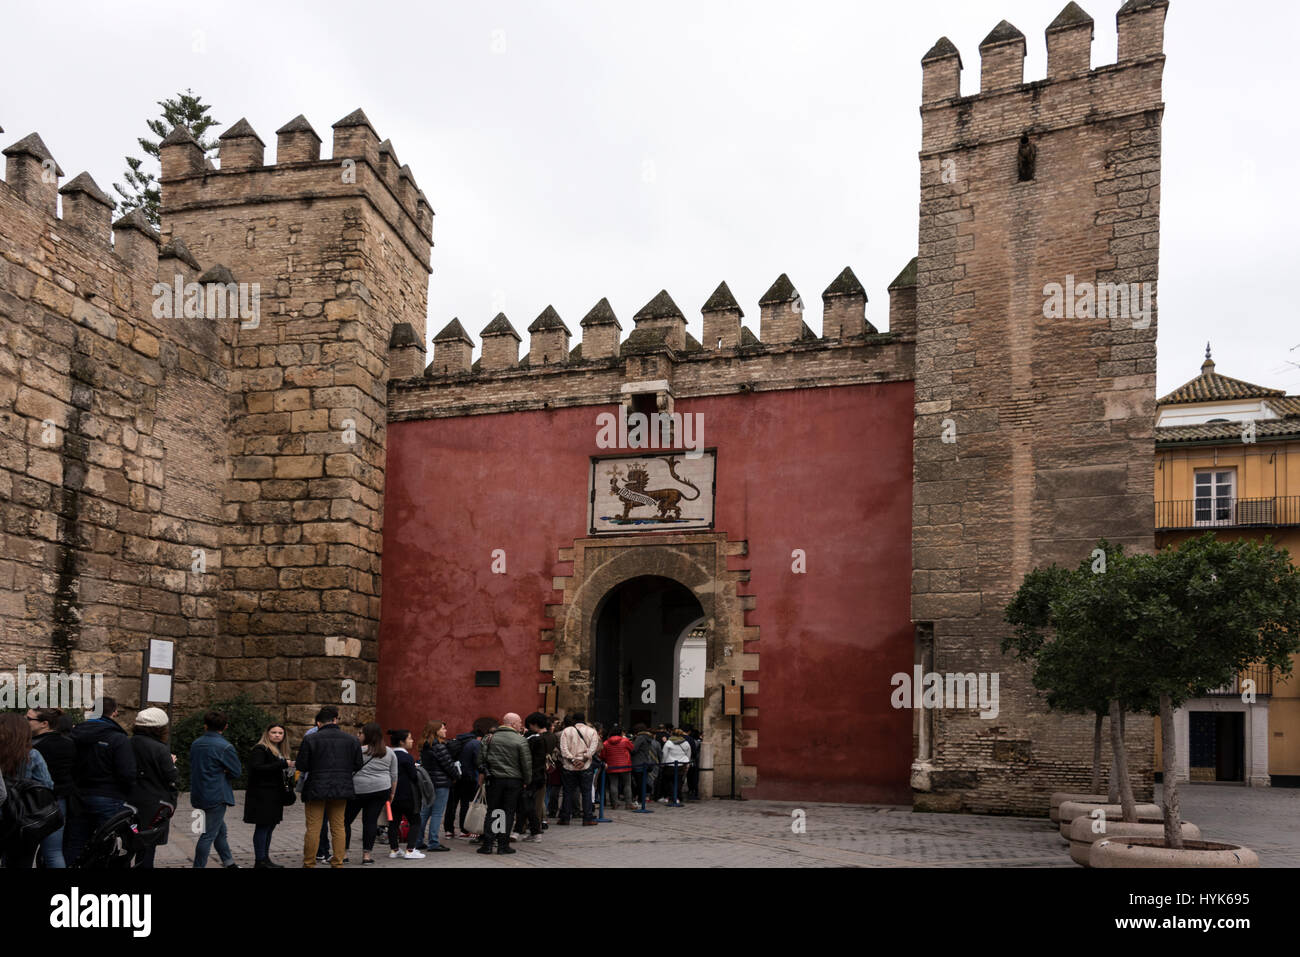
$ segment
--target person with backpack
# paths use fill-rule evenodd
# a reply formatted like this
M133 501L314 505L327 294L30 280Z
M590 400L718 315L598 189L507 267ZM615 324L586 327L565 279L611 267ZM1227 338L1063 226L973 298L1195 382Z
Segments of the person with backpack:
M465 830L466 814L477 793L479 782L479 771L478 762L481 751L481 739L495 727L494 718L480 717L474 721L471 731L458 735L448 746L448 751L454 762L459 762L461 777L449 796L449 802L444 817L444 830L449 838L455 837L457 823L462 838L478 837Z
M0 836L3 840L0 853L5 869L31 869L41 841L61 825L62 820L54 790L54 783L44 759L39 751L32 748L31 733L26 717L15 713L0 714L0 773L7 793L0 820Z
M607 798L611 807L616 807L620 799L624 800L627 808L631 808L635 801L631 779L631 759L633 744L631 740L623 736L621 727L614 724L600 751L606 764Z
M457 783L460 772L447 747L448 730L445 722L433 720L427 723L423 733L420 754L420 766L429 776L433 789L432 799L421 809L419 840L415 849L436 852L444 852L450 850L448 846L440 843L438 832L443 823L445 810L453 788Z
M390 803L392 815L388 825L388 833L390 848L390 858L423 859L425 855L414 848L418 839L420 802L421 798L415 762L408 750L414 746L412 734L407 728L389 731L392 747L396 754L398 769L397 785ZM404 855L400 848L401 836L400 827L403 817L407 823L407 849Z
M157 846L166 844L169 837L170 821L178 801L178 774L175 757L167 745L169 717L162 709L151 707L138 712L135 720L131 744L137 767L137 780L129 801L137 810L137 824L140 830L150 829L152 824L163 809L164 802L171 807L158 827L157 839L140 850L136 857L135 865L139 868L153 868Z
M64 838L64 859L69 866L76 866L86 845L96 829L118 813L124 806L136 784L137 772L134 755L127 732L117 723L118 705L113 697L103 696L95 701L95 711L99 717L86 720L75 726L69 734L76 748L75 784L80 797L78 809L68 822Z
M512 854L517 852L509 847L510 835L521 792L525 784L532 780L531 754L529 746L520 733L523 723L516 713L506 713L499 725L484 742L480 764L487 781L487 814L482 844L477 853L492 854L494 839L498 846L497 854Z
M274 829L282 820L287 795L292 795L288 778L295 763L287 757L292 753L289 747L286 727L279 723L272 723L265 731L250 753L248 761L249 771L244 805L243 822L254 824L253 841L256 868L280 869L284 866L270 860L269 849Z
M593 808L593 779L592 762L600 746L599 736L595 729L586 724L584 712L574 712L573 724L563 731L560 738L564 785L567 806L562 808L558 824L567 825L573 812L581 805L584 826L595 826L596 822Z
M353 775L354 797L348 802L345 817L345 849L350 849L351 825L359 813L362 818L362 864L374 864L373 850L377 837L379 819L385 808L394 798L399 776L397 752L385 744L381 725L371 721L363 727L361 748L364 759L362 768ZM345 853L344 862L349 861Z
M315 868L323 820L328 819L332 846L331 868L342 868L346 842L344 820L348 801L356 796L352 776L363 767L364 760L359 739L339 728L339 708L327 704L316 715L318 729L313 733L306 734L298 752L295 768L306 775L302 793L306 823L304 838L304 868Z
M75 781L76 747L66 732L59 731L65 717L64 712L56 708L28 709L26 717L33 736L32 747L40 752L46 763L53 782L56 800L66 822L78 806ZM61 869L67 867L63 851L64 827L61 827L41 840L41 859L45 869Z
M213 710L206 713L203 720L205 731L191 744L190 755L191 786L190 799L192 807L202 812L204 827L196 845L193 867L201 869L206 867L210 851L214 845L224 868L238 868L228 843L225 816L228 808L235 805L231 782L242 774L242 767L235 748L223 735L229 721L224 713Z

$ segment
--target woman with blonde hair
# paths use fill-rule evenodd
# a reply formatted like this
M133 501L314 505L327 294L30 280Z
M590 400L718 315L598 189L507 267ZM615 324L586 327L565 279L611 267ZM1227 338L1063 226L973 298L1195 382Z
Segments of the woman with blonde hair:
M443 721L431 720L426 723L422 737L420 755L420 763L432 780L436 794L432 803L422 808L420 815L419 842L416 849L436 852L449 851L449 847L439 843L439 830L452 788L460 774L445 744L448 736L447 727Z
M251 752L248 762L248 782L245 795L244 822L254 824L255 868L283 868L269 858L269 848L273 830L282 820L286 796L293 793L287 774L294 766L285 726L278 722L269 726Z

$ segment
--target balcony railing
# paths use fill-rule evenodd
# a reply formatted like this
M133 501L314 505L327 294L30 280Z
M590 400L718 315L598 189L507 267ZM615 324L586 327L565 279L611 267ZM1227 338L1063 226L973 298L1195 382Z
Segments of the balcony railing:
M1206 498L1158 502L1155 505L1155 529L1160 530L1218 528L1280 527L1300 525L1300 496L1282 496L1266 498Z
M1256 695L1271 695L1273 691L1273 675L1272 670L1263 665L1256 664L1251 666L1234 678L1229 685L1209 691L1209 696L1239 696L1242 692L1242 681L1247 678L1254 682L1253 690Z

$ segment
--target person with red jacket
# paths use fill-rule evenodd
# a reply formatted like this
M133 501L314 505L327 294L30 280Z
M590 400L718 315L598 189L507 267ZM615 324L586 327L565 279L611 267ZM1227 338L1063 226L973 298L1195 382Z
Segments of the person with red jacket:
M606 779L608 783L608 801L611 808L617 808L619 797L626 793L625 803L628 810L634 806L634 800L631 779L631 757L634 743L623 735L621 727L616 724L611 730L602 747L600 755L606 764Z

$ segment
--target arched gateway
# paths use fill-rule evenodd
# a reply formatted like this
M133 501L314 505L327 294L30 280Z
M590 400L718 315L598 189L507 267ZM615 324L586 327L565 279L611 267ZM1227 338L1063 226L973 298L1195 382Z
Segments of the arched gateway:
M682 721L677 695L682 645L703 641L703 696L698 702L698 723L711 750L715 794L728 792L731 767L730 721L723 719L721 688L733 678L752 694L757 692L758 653L745 653L744 642L758 640L757 628L744 625L744 611L753 607L755 598L737 594L737 584L748 581L748 569L727 566L743 563L747 550L745 542L727 542L723 534L709 534L658 537L651 543L641 536L581 539L559 553L561 562L573 561L572 575L556 579L564 599L549 612L555 619L555 629L542 632L543 642L552 642L553 651L542 655L540 668L553 674L560 709L586 711L594 720L657 723ZM757 732L744 730L737 724L737 787L756 785L757 769L745 764L740 748L757 748ZM652 681L653 695L647 695L645 681Z

